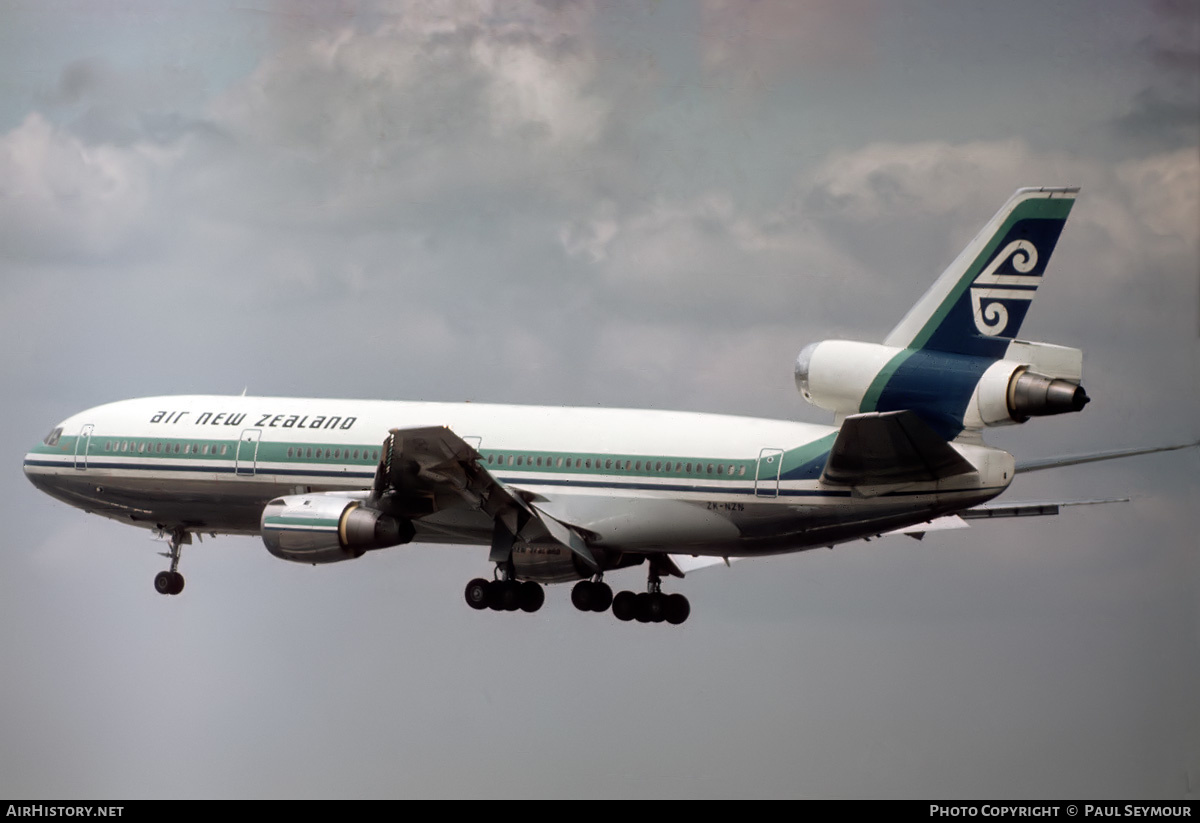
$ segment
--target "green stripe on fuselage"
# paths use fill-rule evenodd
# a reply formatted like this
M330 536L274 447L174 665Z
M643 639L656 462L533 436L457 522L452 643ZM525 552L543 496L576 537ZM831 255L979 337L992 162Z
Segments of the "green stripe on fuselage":
M904 349L897 353L876 375L860 403L859 413L875 411L881 395L894 374L915 352L911 349Z

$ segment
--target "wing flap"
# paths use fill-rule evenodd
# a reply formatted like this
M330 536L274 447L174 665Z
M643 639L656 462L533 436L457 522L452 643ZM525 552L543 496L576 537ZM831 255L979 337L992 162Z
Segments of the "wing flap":
M479 452L445 425L391 430L384 444L383 457L377 471L372 497L388 508L415 518L450 507L465 506L478 509L491 516L509 536L508 545L515 539L552 539L572 551L590 568L598 570L598 565L579 529L547 514L490 473L481 462Z

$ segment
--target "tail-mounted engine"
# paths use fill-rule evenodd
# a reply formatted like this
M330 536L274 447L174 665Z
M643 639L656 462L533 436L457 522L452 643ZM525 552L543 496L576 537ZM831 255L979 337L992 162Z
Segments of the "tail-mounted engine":
M272 554L283 559L311 564L336 562L359 557L368 550L385 548L410 542L416 534L411 521L365 506L362 501L335 494L308 494L276 498L266 505L261 518L261 532L264 543Z
M840 415L912 409L949 439L962 430L1024 422L1031 417L1080 411L1090 400L1080 384L1083 354L1078 349L1012 340L1002 360L926 349L905 349L859 342L835 340L809 345L798 354L794 379L801 394L809 403Z

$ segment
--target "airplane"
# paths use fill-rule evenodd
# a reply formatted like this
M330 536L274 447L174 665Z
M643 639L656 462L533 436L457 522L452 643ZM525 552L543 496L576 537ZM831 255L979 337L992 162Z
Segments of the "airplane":
M73 506L167 537L169 569L155 576L155 589L166 596L182 592L181 551L197 534L259 535L273 556L312 565L344 561L411 542L488 546L492 577L470 580L464 598L473 609L535 612L544 604L544 584L575 582L570 599L580 611L611 612L621 621L684 623L692 609L685 595L662 592L662 578L731 559L802 551L892 533L915 536L980 518L1056 514L1063 503L991 505L1018 473L1175 448L1131 449L1017 463L1011 454L983 443L984 429L1082 410L1090 399L1081 385L1081 350L1016 338L1077 195L1077 187L1019 188L881 343L829 340L806 346L797 357L793 378L804 400L835 415L834 426L691 412L395 401L229 396L152 397L108 403L66 418L25 456L23 471L36 488ZM647 567L646 591L613 593L604 573L637 565Z

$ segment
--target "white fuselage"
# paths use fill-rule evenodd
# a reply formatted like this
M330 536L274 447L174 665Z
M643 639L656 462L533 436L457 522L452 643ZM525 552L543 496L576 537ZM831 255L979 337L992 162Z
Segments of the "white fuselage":
M389 429L445 425L475 448L486 471L557 519L588 531L597 547L624 551L733 556L794 551L873 535L974 506L998 495L1012 480L1012 459L1007 453L980 445L953 444L979 472L942 481L861 493L821 482L821 472L838 429L803 423L686 412L358 400L207 396L178 396L128 400L96 407L64 420L54 435L25 455L25 475L42 490L79 508L146 528L198 532L256 534L265 503L281 495L369 489ZM488 544L492 522L483 512L463 508L441 511L415 521L418 541Z

